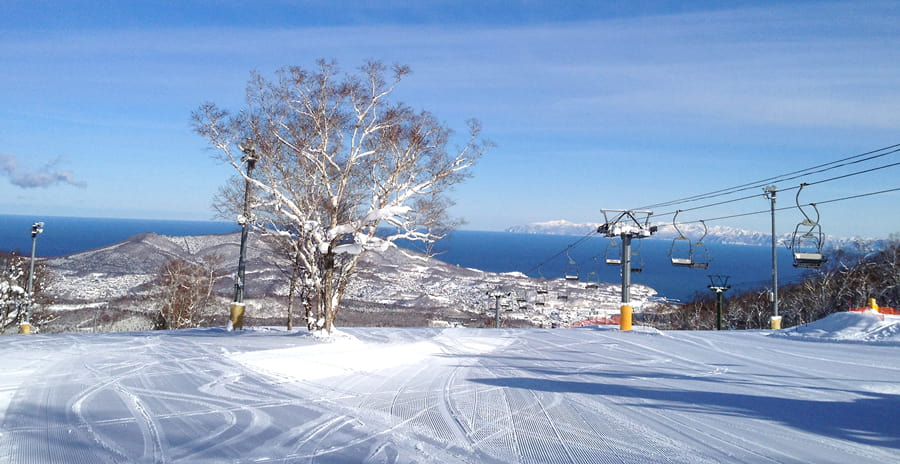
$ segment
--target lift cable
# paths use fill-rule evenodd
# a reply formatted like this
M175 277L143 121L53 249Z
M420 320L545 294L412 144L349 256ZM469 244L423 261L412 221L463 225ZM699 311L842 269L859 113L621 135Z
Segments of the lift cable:
M596 231L592 231L550 257L525 272L526 275L538 270L551 261L561 256L597 233ZM900 191L900 187L895 188L842 197L833 199L820 201L815 203L817 205L832 203L876 195ZM708 218L692 221L687 221L681 223L686 224L709 222L761 214L767 214L771 212L771 208L758 211ZM791 205L778 208L774 211L783 211L795 209L797 205ZM792 190L800 187L799 186L781 190L782 191ZM812 205L812 203L807 204Z
M844 197L833 199L815 202L816 205L838 202L853 199L899 191L900 191L900 187L895 188ZM715 221L739 217L749 216L759 214L770 213L771 209L762 210L750 212L704 219L700 220L682 222L682 224L699 223L703 221ZM795 209L797 205L793 205L777 208L774 211L782 211ZM805 205L811 205L814 203L808 203Z
M878 170L900 165L900 162L896 162L891 164L890 164L869 169L861 171L850 173L843 175L821 180L807 183L807 186L809 186L832 181L841 179L861 174L872 172Z
M855 172L816 181L806 183L806 187L842 179L879 170L888 168L900 165L900 161L889 164ZM655 214L654 216L661 217L675 214L678 212L683 212L697 210L730 203L759 197L763 194L755 194L747 196L694 207L690 208L686 208L675 211ZM800 185L777 190L777 192L784 192L799 189Z
M637 209L647 209L697 201L731 194L762 187L772 182L791 180L807 175L820 173L886 156L900 151L900 143L799 170L760 180L732 187L655 204L645 206ZM525 272L526 275L539 269L551 261L561 256L597 233L596 229ZM808 183L808 186L845 178L898 165L900 162L890 164ZM683 222L683 224L698 223L705 221L715 221L759 214L770 213L770 209ZM761 195L756 194L680 210L682 212L701 209L759 197ZM815 204L824 204L892 192L900 190L900 188L879 191L818 202ZM654 215L658 217L677 214L678 210ZM798 189L800 185L779 190L777 191L782 192ZM775 209L776 212L795 208L795 205Z
M727 195L765 186L770 183L795 179L804 175L819 173L849 165L863 162L900 152L900 143L890 146L826 163L764 179L718 190L645 206L637 209L649 209L674 205Z
M527 271L524 273L527 275L536 270L540 268L551 261L565 254L570 250L597 233L597 230L593 230L587 234L568 246Z

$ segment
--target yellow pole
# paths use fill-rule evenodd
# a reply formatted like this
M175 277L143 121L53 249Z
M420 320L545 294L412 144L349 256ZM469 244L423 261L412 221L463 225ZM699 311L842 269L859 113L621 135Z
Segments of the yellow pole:
M31 327L30 323L26 322L22 322L19 327L19 333L22 334L30 334L31 332Z
M245 309L245 304L236 302L233 302L230 307L230 316L231 330L243 329L243 320Z
M877 311L878 311L879 307L876 302L876 299L874 298L869 298L869 307L874 310Z
M629 305L621 305L620 322L620 330L624 331L628 331L632 330L632 307Z
M771 329L773 330L777 330L781 329L782 317L780 316L772 316L770 320L771 324Z

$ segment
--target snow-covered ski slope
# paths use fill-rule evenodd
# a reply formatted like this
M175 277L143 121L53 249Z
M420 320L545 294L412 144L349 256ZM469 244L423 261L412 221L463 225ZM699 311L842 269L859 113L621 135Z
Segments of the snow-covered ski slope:
M492 463L503 462L540 463L900 463L900 341L890 322L876 323L865 315L851 315L852 323L827 319L803 332L660 332L645 328L623 333L611 327L556 330L430 329L346 329L331 342L274 329L255 329L232 334L219 329L127 334L0 336L0 415L0 463L356 463ZM878 331L877 340L848 336L860 331Z

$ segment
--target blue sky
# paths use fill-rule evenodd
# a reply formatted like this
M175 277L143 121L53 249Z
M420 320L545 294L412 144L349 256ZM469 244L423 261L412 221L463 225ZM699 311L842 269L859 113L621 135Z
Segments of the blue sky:
M371 58L411 65L413 71L398 91L399 99L431 112L461 131L467 118L481 119L487 136L497 144L474 169L474 178L457 188L455 213L468 219L468 230L499 230L511 225L544 220L600 221L600 208L631 208L751 182L900 142L900 5L896 2L800 2L730 1L689 2L315 1L149 1L145 2L0 0L0 213L13 214L176 219L211 219L210 199L231 172L212 159L202 139L190 131L190 112L207 100L238 110L252 69L268 75L285 65L311 66L318 58L335 59L348 70ZM900 192L826 204L820 208L822 229L828 234L885 237L900 230ZM809 187L801 201L817 202L900 186L900 166ZM682 214L690 221L764 209L769 203L760 198ZM896 153L870 163L783 183L779 188L900 161ZM768 231L767 215L722 220L716 224ZM779 230L791 229L802 218L798 212L779 213ZM779 207L793 203L793 193L779 199Z

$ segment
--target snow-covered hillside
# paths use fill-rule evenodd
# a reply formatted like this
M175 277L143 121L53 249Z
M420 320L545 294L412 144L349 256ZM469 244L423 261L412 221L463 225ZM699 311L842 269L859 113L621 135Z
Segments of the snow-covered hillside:
M262 328L235 333L217 329L124 334L1 336L0 417L0 462L15 464L144 462L149 463L710 463L900 463L900 372L898 332L867 342L876 322L862 314L832 317L793 331L703 332L662 332L642 327L630 332L598 327L563 330L425 329L348 329L327 342L305 333ZM889 320L878 328L885 335L898 321Z
M488 292L502 292L503 319L521 324L540 326L565 325L582 319L619 313L620 291L618 284L606 283L589 290L584 282L573 282L560 279L541 281L516 273L492 273L450 265L434 258L428 259L411 251L392 248L384 251L368 251L360 263L356 277L349 286L342 304L345 317L352 312L359 320L389 314L391 325L427 325L429 320L451 321L467 325L478 325L493 312L494 302L488 298ZM113 245L81 253L45 260L55 277L47 293L57 302L48 308L58 313L76 308L93 308L75 328L94 331L94 324L101 319L90 314L96 311L130 311L151 310L146 298L152 297L159 268L171 256L196 262L205 256L219 255L221 278L218 282L216 293L220 296L219 307L226 309L233 289L233 272L239 251L239 234L178 237L143 234ZM288 277L285 273L286 264L279 262L277 254L263 241L252 235L248 247L246 302L250 306L249 317L274 319L285 316ZM638 308L657 294L652 288L635 284L632 289L633 304ZM96 331L113 330L108 323Z

